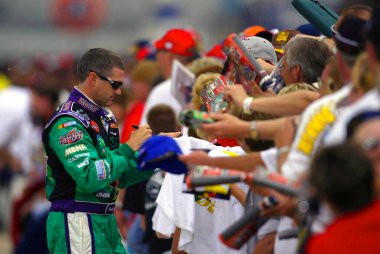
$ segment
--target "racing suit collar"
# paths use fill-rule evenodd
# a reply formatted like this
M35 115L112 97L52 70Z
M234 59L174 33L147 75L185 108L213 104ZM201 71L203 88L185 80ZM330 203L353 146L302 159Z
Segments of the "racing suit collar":
M86 109L91 112L97 114L95 115L104 116L108 116L110 112L110 110L106 108L101 107L79 90L75 86L71 93L69 99L71 101L73 101L79 104Z

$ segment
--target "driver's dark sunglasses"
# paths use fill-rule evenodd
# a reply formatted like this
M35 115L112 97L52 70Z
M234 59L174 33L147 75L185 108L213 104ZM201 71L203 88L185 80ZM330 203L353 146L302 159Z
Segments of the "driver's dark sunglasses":
M118 89L122 86L123 86L124 83L119 81L115 81L98 73L98 72L91 70L88 71L93 72L99 77L99 78L105 81L109 82L113 89Z

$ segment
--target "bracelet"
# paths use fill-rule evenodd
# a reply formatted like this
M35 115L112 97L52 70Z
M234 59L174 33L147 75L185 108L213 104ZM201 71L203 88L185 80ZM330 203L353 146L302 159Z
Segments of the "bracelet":
M248 97L244 99L243 104L243 113L247 114L251 114L252 112L250 108L251 104L253 100L253 97Z
M256 121L252 121L250 124L250 137L254 139L257 139L259 135L258 136L257 123Z

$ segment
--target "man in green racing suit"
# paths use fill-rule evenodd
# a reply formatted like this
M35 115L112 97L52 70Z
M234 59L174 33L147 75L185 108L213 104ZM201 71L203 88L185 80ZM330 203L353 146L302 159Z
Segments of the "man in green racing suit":
M47 233L49 252L54 253L126 253L121 241L113 211L119 188L123 188L148 178L152 175L153 171L137 171L135 152L147 138L151 137L151 131L148 125L144 125L132 133L130 140L124 144L119 143L118 125L111 111L107 108L121 91L120 87L124 78L124 66L119 56L112 52L104 49L97 48L88 50L78 62L77 72L79 79L79 85L73 89L68 100L59 107L48 123L43 133L43 140L47 158L46 187L47 198L51 201L51 207L47 222Z

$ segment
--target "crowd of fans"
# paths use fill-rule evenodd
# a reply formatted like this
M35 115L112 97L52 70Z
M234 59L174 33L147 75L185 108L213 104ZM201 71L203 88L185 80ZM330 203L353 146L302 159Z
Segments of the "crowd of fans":
M355 5L343 9L333 29L333 37L329 38L315 33L310 24L299 30L289 28L277 31L255 25L242 31L235 31L250 54L268 74L278 74L274 81L279 89L263 89L257 80L244 78L229 55L225 54L223 41L205 53L201 36L194 30L170 29L161 38L136 42L125 57L127 69L123 91L110 108L118 121L121 143L126 142L136 127L147 123L155 134L181 131L182 136L174 139L183 153L177 157L190 170L185 174L174 174L159 170L148 180L121 191L114 210L119 229L128 254L192 253L380 253L377 241L380 237L380 204L378 200L380 189L380 11L367 6ZM69 54L54 58L21 59L3 65L0 74L0 197L3 206L0 210L0 228L9 231L15 253L47 253L46 236L46 220L50 206L44 195L45 163L41 134L47 121L78 81L75 73L76 59ZM188 177L209 170L222 170L226 175L238 171L242 174L257 177L275 176L299 194L291 195L276 189L256 185L249 181L220 186L226 193L215 187L184 191L184 183ZM250 238L235 249L220 239L220 234L253 209L258 209L257 226L251 228ZM190 102L184 107L173 92L173 67L175 60L185 66L195 77ZM207 123L189 125L178 121L178 117L185 109L214 120ZM265 197L270 197L276 201L273 206L264 204ZM223 89L217 96L215 87Z

